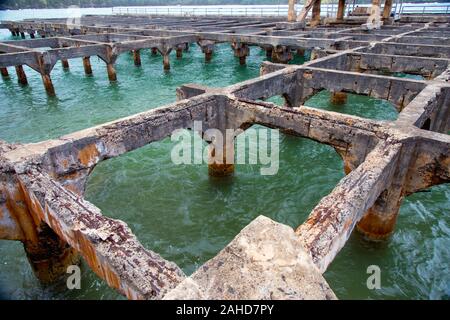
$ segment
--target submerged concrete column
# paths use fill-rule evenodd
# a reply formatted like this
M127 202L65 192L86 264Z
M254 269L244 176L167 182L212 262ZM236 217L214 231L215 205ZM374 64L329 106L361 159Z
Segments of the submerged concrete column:
M345 104L347 101L347 93L340 91L332 91L331 94L330 101L332 104L339 105Z
M27 85L28 83L27 78L22 65L17 65L19 66L15 66L16 73L18 78L18 83L23 85Z
M170 70L170 54L172 50L172 47L168 48L170 47L162 46L164 47L158 47L159 54L160 53L163 57L163 69L166 71Z
M25 39L25 34L22 30L20 33L21 38L24 39Z
M338 4L338 8L336 20L339 21L343 21L344 17L345 7L345 0L339 0Z
M29 33L31 38L34 39L35 37L35 33L33 32L31 32Z
M116 71L113 64L111 63L107 63L107 69L108 77L111 82L113 82L117 80Z
M157 55L158 51L159 50L155 47L151 48L151 54L153 55Z
M63 69L67 69L65 70L69 69L69 64L67 59L62 59L61 61Z
M206 62L210 62L212 60L213 48L208 46L209 47L204 47L203 52L205 55L205 60Z
M86 75L92 75L92 70L90 61L90 57L89 56L87 57L83 57L83 64L84 70Z
M133 50L133 57L135 66L141 66L141 63L140 50Z
M29 262L35 275L41 283L46 284L54 282L67 274L67 268L72 265L76 265L80 263L80 258L77 252L61 239L42 221L37 236L37 242L24 242L24 248Z
M310 25L312 27L314 27L320 24L321 0L316 0L313 5L312 10L312 17Z
M59 238L53 230L44 222L39 219L31 204L29 197L23 193L19 186L16 186L15 190L7 194L7 208L17 220L22 236L20 240L23 244L27 257L34 274L42 284L48 284L57 280L66 275L68 266L79 264L80 260L78 253L65 242Z
M303 57L305 54L305 49L303 48L298 48L296 52L298 56Z
M212 41L206 40L202 40L198 42L198 43L202 50L202 51L205 55L205 62L210 62L212 59L212 55L214 51L214 42Z
M234 171L234 139L232 143L224 144L222 150L216 150L216 148L212 147L209 152L208 167L208 175L215 177L224 177L233 175Z
M291 61L293 57L292 56L291 50L290 48L286 46L282 46L278 45L273 49L272 54L272 62L277 63L281 63L286 64L290 61Z
M2 77L9 77L9 75L8 71L6 67L2 67L1 69L0 67L0 70Z
M46 91L49 96L55 96L55 92L53 84L51 78L49 74L42 74L42 80Z
M183 55L183 51L185 48L185 44L181 45L177 45L176 48L176 57L177 59L181 59Z
M190 45L187 41L184 45L184 49L182 49L186 52L190 51L189 50Z
M401 193L401 188L389 188L382 193L376 201L372 208L370 208L363 218L358 223L356 227L358 231L364 235L368 240L386 240L394 231L397 218L403 197Z
M170 57L169 53L165 53L163 56L163 69L166 70L170 70Z
M247 44L243 43L239 43L233 42L231 46L234 51L234 56L239 58L240 64L241 65L245 65L246 63L246 57L249 55L250 51L249 47Z

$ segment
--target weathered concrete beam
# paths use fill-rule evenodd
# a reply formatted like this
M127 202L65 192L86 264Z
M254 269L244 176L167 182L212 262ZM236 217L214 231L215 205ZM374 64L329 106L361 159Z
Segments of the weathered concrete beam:
M302 75L300 79L301 87L301 104L305 101L321 90L324 89L332 91L340 91L365 95L376 98L388 100L396 106L397 110L401 111L426 85L424 81L399 78L340 71L309 67L305 67L302 71Z
M108 47L105 45L101 45L95 44L97 45L88 45L80 47L72 47L52 49L44 52L43 56L48 56L48 62L55 64L59 60L66 59L81 58L87 56L106 55L106 51Z
M382 142L367 156L364 162L344 178L340 182L330 194L322 199L313 210L306 221L297 228L296 232L305 248L310 251L313 260L321 272L325 272L328 266L345 244L356 224L373 204L380 194L390 183L396 167L400 151L402 145Z
M202 95L167 106L155 109L119 120L64 136L59 139L46 141L41 143L25 145L5 154L6 158L15 163L30 160L42 162L44 168L60 181L66 187L79 194L83 194L86 181L88 175L99 161L115 157L171 135L174 130L182 128L193 128L193 121L202 121L203 129L214 128L222 128L224 113L224 98L212 95Z
M38 54L34 52L18 52L16 53L10 53L0 54L0 67L7 67L21 65L25 65L34 66L38 64L38 60L39 54Z
M421 36L404 36L397 38L391 40L390 42L402 43L415 44L435 45L446 46L450 46L450 38L449 40L450 34L448 37L444 37L442 34L438 34L434 38L433 34L429 34L425 31L426 37L425 35ZM414 34L416 33L411 33Z
M59 38L43 38L45 39L24 40L20 40L4 41L0 42L3 44L22 47L23 48L34 49L46 47L55 48L59 46L58 39Z
M450 46L420 45L414 44L398 43L384 42L382 43L376 43L375 45L365 49L361 49L362 52L381 54L412 56L432 57L439 58L443 58L450 59Z
M410 130L418 135L414 138L417 142L413 157L406 176L403 191L406 196L429 188L435 185L445 183L449 183L450 179L450 135L427 131L414 129Z
M253 101L240 100L231 100L227 109L226 128L247 128L254 124L258 124L273 128L277 128L288 134L305 137L313 140L333 146L340 154L349 159L346 161L362 161L366 155L375 145L378 139L376 135L381 128L378 122L352 116L310 108L303 106L299 108L280 107L270 103L261 103Z
M356 52L347 52L349 53L333 56L308 65L308 66L323 68L364 73L378 71L388 74L397 73L405 73L421 75L428 79L436 77L447 69L450 61L446 59L434 58L429 58L406 56L373 54Z
M297 67L285 67L287 68L268 74L264 75L256 79L251 79L229 87L225 90L239 98L254 100L260 99L264 100L277 95L285 95L289 94L293 97L295 97L296 89L298 88L297 75L298 77ZM301 104L295 104L292 106L298 106Z
M206 93L207 91L212 92L216 90L217 89L212 88L202 85L192 83L190 84L186 84L179 87L176 90L177 101L184 100L182 99L187 99Z
M277 37L271 36L242 35L242 34L208 33L194 33L201 39L209 40L217 42L240 42L252 44L265 45L278 46L276 45L284 46L288 46L294 48L309 48L318 47L329 48L333 46L336 40L332 39L308 38Z
M69 191L43 173L32 169L18 175L18 180L25 194L27 204L33 217L43 221L55 231L57 235L80 253L91 268L112 287L130 299L151 299L160 298L184 279L184 274L175 264L165 260L155 253L142 247L125 223L119 220L114 220L103 216L98 208Z
M439 114L437 112L440 108L444 108L448 109L448 106L444 102L449 100L450 93L449 89L434 85L429 85L416 96L399 115L399 116L396 122L399 126L411 125L422 128L427 120L434 115ZM445 117L441 119L445 121Z

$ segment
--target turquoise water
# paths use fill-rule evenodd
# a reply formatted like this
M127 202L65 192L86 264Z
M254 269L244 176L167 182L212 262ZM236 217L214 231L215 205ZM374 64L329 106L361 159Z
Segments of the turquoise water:
M258 165L238 165L234 178L216 179L208 177L206 165L174 165L169 158L173 144L169 138L99 164L90 177L86 194L87 199L100 207L105 215L126 221L144 246L175 262L188 274L217 253L250 221L261 214L294 227L302 223L315 205L329 192L343 176L342 161L332 148L306 139L280 135L280 169L276 176L260 176ZM12 67L10 71L11 79L0 81L0 138L12 142L31 142L47 139L175 101L175 88L181 84L193 82L216 87L224 86L258 76L260 63L266 58L260 48L252 47L247 67L240 66L229 45L218 46L212 62L205 65L202 52L195 46L178 61L171 55L171 72L163 72L161 56L151 56L149 50L141 52L142 67L134 67L131 54L120 55L117 64L118 83L109 84L104 63L96 58L91 58L94 77L85 77L80 59L70 60L70 70L65 72L59 63L51 74L58 97L47 98L38 74L26 68L30 85L25 87L18 86ZM450 258L450 222L448 216L449 186L436 186L429 192L413 195L403 202L396 232L390 241L377 244L367 243L355 233L324 275L339 298L344 299L443 299L450 297L450 276L447 271ZM33 276L20 243L0 240L0 295L5 298L24 299L117 299L122 297L110 289L84 265L81 290L68 291L63 282L43 288ZM350 94L344 106L334 106L329 103L329 92L323 91L310 99L305 105L379 119L394 119L398 116L392 105L385 101ZM380 291L366 289L367 267L373 264L380 265L382 278ZM274 102L281 103L281 99L273 98ZM293 63L303 63L300 58Z

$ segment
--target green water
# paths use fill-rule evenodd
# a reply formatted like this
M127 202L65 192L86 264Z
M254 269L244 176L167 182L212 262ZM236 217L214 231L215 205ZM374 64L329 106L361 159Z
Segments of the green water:
M169 138L99 164L90 177L86 193L87 199L100 207L105 215L126 221L144 246L175 262L188 274L217 253L248 223L260 214L294 227L302 223L321 198L330 192L343 175L342 161L332 148L306 139L280 135L280 166L277 176L260 176L258 165L238 165L234 177L229 179L208 178L206 165L173 165L169 154L173 145ZM47 139L175 101L175 88L181 84L193 82L217 87L224 86L258 76L260 63L265 59L265 53L252 46L247 67L241 67L227 44L217 46L212 63L206 65L200 49L194 46L181 60L171 59L172 70L168 73L163 72L161 56L151 56L148 50L141 53L142 67L134 67L131 54L122 54L117 63L118 84L109 84L104 63L95 58L91 59L94 77L85 77L80 59L70 60L70 71L63 71L59 63L51 73L58 98L47 98L39 76L30 69L26 69L30 85L24 88L18 85L12 68L10 68L11 79L0 81L0 138L12 142L29 142ZM377 244L367 243L355 233L324 275L339 298L344 299L443 299L450 297L450 276L448 272L450 257L450 222L448 215L450 192L448 186L437 186L429 192L413 195L403 202L396 232L389 242ZM68 291L63 282L43 288L33 276L20 243L0 240L0 294L3 298L22 299L114 299L123 298L110 289L83 264L82 290ZM306 105L373 118L394 120L397 116L393 107L384 101L350 94L346 105L337 107L329 104L329 93L324 91L311 98ZM380 266L382 279L380 291L366 289L367 267L373 264ZM280 99L275 97L270 100L280 104Z

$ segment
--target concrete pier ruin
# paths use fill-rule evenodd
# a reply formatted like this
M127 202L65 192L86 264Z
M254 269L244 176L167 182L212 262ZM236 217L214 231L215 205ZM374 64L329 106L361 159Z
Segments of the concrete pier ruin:
M450 180L450 16L406 18L399 21L389 21L389 16L377 17L385 24L369 29L363 21L343 18L343 10L338 17L326 23L314 18L307 24L297 21L288 23L275 18L249 18L244 21L235 17L83 16L80 25L67 25L63 19L3 21L2 26L16 35L29 34L33 39L0 42L0 66L3 77L8 77L8 67L15 67L22 85L27 85L24 64L41 74L47 94L55 95L50 73L59 59L68 68L71 59L82 59L86 75L92 74L89 57L98 55L105 63L109 81L121 80L113 67L119 54L131 51L136 67L140 66L142 53L163 55L163 68L169 70L171 51L180 59L190 43L198 43L207 61L214 58L214 46L218 43L229 43L238 63L244 65L252 46L262 47L273 60L262 64L260 77L220 89L188 84L177 89L178 102L43 142L25 144L0 142L0 239L21 241L36 276L44 283L55 281L65 274L67 266L76 263L81 256L97 275L129 299L336 299L335 295L322 276L355 229L371 240L383 240L393 233L402 198ZM97 164L167 137L177 128L194 129L194 121L202 121L203 129L246 129L256 124L278 129L286 134L307 138L333 147L343 160L346 176L314 208L305 222L294 229L261 216L244 228L228 246L190 276L186 276L178 266L142 246L124 222L105 217L99 208L83 198L87 178ZM304 106L305 101L322 90L330 91L335 104L344 101L348 92L386 100L394 105L399 114L396 121L378 121ZM233 173L233 164L225 163L210 166L212 175L229 175ZM311 50L312 60L301 65L287 64L295 53L303 53ZM286 105L280 106L264 101L273 96L283 96ZM423 80L395 77L396 73L420 75ZM308 1L307 7L313 8L316 1Z

